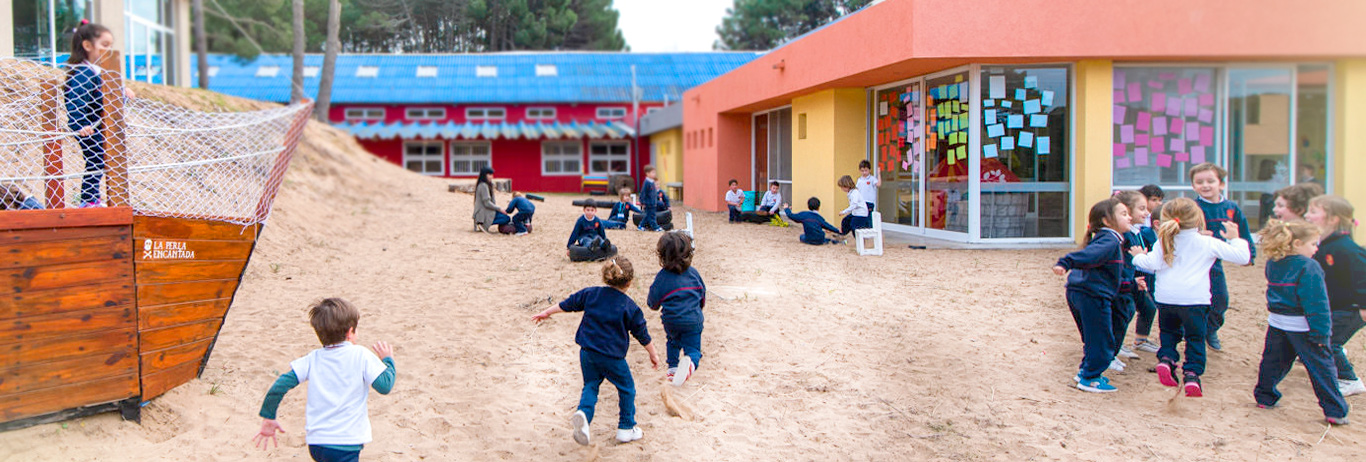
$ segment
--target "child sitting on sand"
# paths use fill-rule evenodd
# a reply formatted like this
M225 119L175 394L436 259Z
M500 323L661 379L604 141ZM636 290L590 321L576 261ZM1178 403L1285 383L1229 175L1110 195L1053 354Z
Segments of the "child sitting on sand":
M739 222L741 218L741 208L745 198L744 191L740 190L736 179L731 179L728 184L728 189L725 196L725 201L727 205L729 213L729 222L734 223Z
M657 244L657 254L662 268L657 274L647 296L647 305L654 310L662 310L661 320L667 336L666 348L667 378L674 386L680 386L689 379L700 363L702 355L700 350L704 319L702 310L705 306L706 288L697 270L691 266L693 251L692 240L686 233L676 231L663 234ZM684 353L680 362L679 350Z
M579 246L591 249L604 249L611 246L606 236L604 223L596 217L596 206L591 201L582 206L583 215L577 219L568 241L567 248L571 246Z
M268 441L279 447L274 433L284 431L275 419L279 404L287 392L302 382L307 382L306 421L306 440L311 458L316 462L357 460L364 445L373 439L367 410L368 386L381 394L389 394L393 387L396 375L391 346L381 340L375 344L373 353L363 347L354 344L360 312L351 304L340 298L328 298L314 305L309 311L310 322L323 346L290 363L290 370L280 376L268 391L258 415L264 419L260 431L252 440L264 450Z
M528 231L527 223L531 221L535 211L535 206L526 198L522 192L516 191L512 192L513 198L509 203L504 213L513 214L515 209L515 214L511 216L511 222L515 229L514 234L518 236L526 235Z
M632 335L648 352L652 367L659 369L658 356L650 338L643 312L625 292L631 286L634 276L632 264L625 257L619 256L603 264L602 277L607 286L589 287L572 294L558 305L533 316L533 320L538 323L557 313L580 311L584 313L574 340L581 348L579 354L584 383L578 409L572 417L573 439L581 445L590 445L589 425L593 419L600 385L605 378L617 387L620 412L616 440L625 443L641 439L643 435L635 420L635 390L633 378L626 357Z
M798 238L801 242L813 245L835 244L843 242L827 238L824 231L839 233L839 229L828 223L818 212L820 205L820 200L815 197L810 197L807 203L809 211L796 213L791 210L788 204L782 204L781 213L786 216L786 219L803 225L804 233Z
M631 198L632 190L628 187L624 187L619 190L620 195L619 201L613 205L608 219L604 220L604 226L608 229L625 229L630 220L630 213L643 214L641 210L632 203Z

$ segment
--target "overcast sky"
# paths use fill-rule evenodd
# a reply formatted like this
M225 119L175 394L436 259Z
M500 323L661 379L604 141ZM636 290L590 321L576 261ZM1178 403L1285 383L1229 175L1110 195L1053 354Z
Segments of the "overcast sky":
M715 31L725 14L726 9L733 5L733 0L614 0L614 6L620 13L618 25L632 51L649 52L710 51L717 38Z

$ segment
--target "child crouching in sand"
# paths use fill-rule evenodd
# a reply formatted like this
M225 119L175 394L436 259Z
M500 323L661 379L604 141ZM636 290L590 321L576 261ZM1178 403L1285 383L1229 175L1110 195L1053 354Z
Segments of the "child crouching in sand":
M558 305L535 315L532 319L538 323L557 313L582 311L584 314L574 339L581 348L579 353L584 383L578 409L572 417L573 439L581 445L590 445L589 425L593 418L599 387L605 378L617 387L620 411L616 440L625 443L641 439L643 435L635 420L635 390L633 378L626 358L630 336L634 336L648 352L652 367L659 369L658 356L650 338L643 312L625 292L632 285L634 274L630 261L619 255L603 265L602 276L606 287L589 287L574 293Z
M287 392L303 382L307 382L306 423L306 440L311 458L316 462L357 461L364 444L373 440L367 410L368 386L383 395L391 392L396 375L391 346L381 340L374 345L375 353L354 344L360 312L351 304L339 298L328 298L313 306L309 312L310 322L323 346L290 363L290 371L281 375L267 393L259 414L264 419L260 431L252 441L264 450L268 441L278 446L274 432L284 431L275 419L279 404Z
M657 254L662 268L657 274L647 297L647 305L654 310L662 309L661 320L667 336L666 348L667 378L674 386L680 386L689 379L700 363L702 355L700 350L704 321L702 310L705 306L706 288L697 270L691 266L693 251L692 240L687 234L675 231L664 234L658 241ZM683 354L680 362L680 349Z

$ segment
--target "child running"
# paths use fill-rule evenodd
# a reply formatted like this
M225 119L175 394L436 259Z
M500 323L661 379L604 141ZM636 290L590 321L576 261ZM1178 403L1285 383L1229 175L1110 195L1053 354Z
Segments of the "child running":
M1248 241L1238 237L1240 228L1234 221L1224 220L1221 231L1224 236L1230 236L1227 242L1219 238L1203 235L1200 231L1205 228L1204 215L1195 201L1187 198L1178 198L1162 206L1162 219L1158 232L1159 244L1150 252L1138 246L1130 248L1135 266L1155 274L1155 292L1161 341L1156 370L1162 385L1173 387L1178 386L1175 362L1181 358L1175 347L1184 339L1186 343L1186 357L1182 369L1186 396L1200 397L1203 393L1200 377L1205 371L1206 324L1212 301L1210 269L1219 259L1245 265L1252 259Z
M1312 257L1318 249L1320 229L1304 221L1288 222L1273 219L1259 234L1264 252L1268 257L1265 273L1267 280L1266 298L1269 312L1267 332L1254 396L1259 408L1268 409L1276 406L1282 395L1276 387L1289 371L1297 356L1302 359L1327 424L1346 425L1348 408L1338 388L1331 344L1331 321L1329 303L1322 268Z
M634 278L633 268L629 260L621 255L603 264L602 277L607 286L589 287L572 294L558 305L533 316L533 320L538 323L557 313L580 311L584 313L574 340L581 348L579 354L584 383L578 408L572 417L573 439L581 445L589 445L591 440L589 426L593 418L600 385L605 378L617 388L620 413L616 436L618 442L625 443L641 439L643 435L635 420L635 390L633 378L626 357L632 335L647 350L653 369L659 369L658 356L649 335L644 313L626 293Z
M1117 390L1103 374L1115 357L1114 337L1111 310L1119 288L1123 264L1122 234L1130 229L1130 217L1126 206L1118 199L1112 197L1097 203L1089 210L1086 243L1084 247L1059 259L1052 271L1059 276L1067 274L1066 297L1069 308L1081 335L1084 346L1083 360L1074 379L1079 390L1097 393L1109 393Z
M789 220L801 224L805 232L798 238L801 242L812 245L837 244L843 242L827 238L825 231L839 233L839 229L830 224L818 213L820 205L819 199L813 196L807 200L808 211L798 213L794 213L787 204L782 204L782 213Z
M667 378L674 386L680 386L690 378L700 364L702 354L700 348L704 322L703 310L706 300L706 287L696 269L691 266L693 252L692 239L684 232L669 232L661 236L657 244L657 253L661 267L650 287L646 302L650 309L662 310L661 320L667 336L666 349ZM680 362L680 349L683 354Z
M1217 225L1224 223L1231 223L1237 225L1231 229L1239 231L1238 237L1245 242L1251 242L1252 237L1245 215L1235 202L1225 198L1223 192L1226 185L1227 171L1213 163L1202 163L1191 168L1189 175L1192 186L1199 196L1196 201L1203 214L1203 219L1215 239L1226 239L1225 228ZM1207 333L1206 338L1209 348L1219 351L1222 347L1217 332L1225 322L1225 315L1229 305L1229 295L1222 263L1216 259L1210 270L1211 301L1207 316ZM1240 264L1251 264L1256 255L1255 249L1251 249L1249 261Z
M840 229L840 235L846 235L855 230L871 227L869 211L867 203L850 176L846 175L838 179L837 186L847 194L849 206L839 213L843 217Z
M1139 300L1147 292L1143 280L1137 275L1136 268L1132 262L1132 255L1123 251L1124 265L1121 275L1119 291L1112 306L1112 312L1114 347L1117 348L1116 355L1109 369L1122 372L1127 365L1119 358L1135 358L1139 357L1124 342L1129 323L1133 320ZM1149 217L1146 197L1138 191L1121 191L1114 196L1129 209L1131 222L1146 222ZM1122 234L1124 248L1136 246L1148 247L1143 240L1139 226L1131 225L1129 230Z
M1322 237L1314 257L1324 271L1332 322L1331 350L1337 370L1338 387L1342 395L1349 396L1366 393L1366 386L1355 373L1353 365L1345 355L1345 345L1366 323L1366 250L1355 243L1352 236L1356 223L1353 206L1342 197L1330 195L1313 198L1309 203L1306 219L1319 228Z
M513 214L515 209L516 213L511 216L511 222L514 227L514 232L516 236L521 236L525 235L529 232L527 225L531 220L535 211L535 206L526 198L522 192L512 192L513 197L504 213Z
M260 431L253 439L254 444L265 450L268 441L278 447L275 431L285 432L276 420L277 408L287 392L303 382L307 382L306 419L306 440L311 458L316 462L357 461L364 445L373 440L367 407L368 387L386 396L393 388L396 373L390 345L380 340L374 346L374 353L353 343L357 340L356 329L361 312L341 298L327 298L309 309L310 323L323 346L290 363L290 370L279 377L267 393L259 413L263 420Z
M1155 287L1155 275L1136 267L1135 281L1143 291L1136 294L1135 303L1136 318L1135 323L1135 337L1132 350L1154 353L1158 352L1159 346L1149 339L1153 322L1157 311L1153 298ZM1154 219L1160 208L1165 197L1165 193L1159 185L1149 184L1138 189L1146 198L1147 214L1142 223L1135 223L1145 251L1151 251L1158 238L1154 229Z

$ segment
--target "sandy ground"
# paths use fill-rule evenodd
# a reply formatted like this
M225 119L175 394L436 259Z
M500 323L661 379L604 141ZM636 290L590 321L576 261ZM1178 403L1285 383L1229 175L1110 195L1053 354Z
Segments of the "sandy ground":
M395 344L398 379L394 393L369 398L375 441L364 448L363 461L450 460L660 460L1352 460L1365 453L1366 422L1327 430L1301 367L1285 380L1281 408L1256 410L1251 396L1265 328L1261 267L1230 270L1234 309L1223 335L1225 351L1211 354L1204 398L1188 399L1157 383L1148 354L1112 378L1121 392L1105 395L1086 394L1070 387L1082 349L1063 299L1063 281L1048 270L1063 250L996 251L889 248L883 257L857 257L850 247L810 247L797 242L798 229L726 224L724 214L696 213L699 250L694 263L710 287L702 369L674 394L697 414L692 422L668 415L660 397L662 372L651 371L644 350L634 344L629 357L638 386L638 419L646 437L628 445L613 444L617 393L605 385L593 426L595 450L576 445L569 436L568 418L577 403L581 381L573 336L579 316L567 313L536 327L528 317L584 286L599 284L599 264L571 263L563 256L567 230L578 213L569 196L551 196L537 207L536 232L523 238L471 232L469 194L447 193L444 181L417 177L369 157L342 134L311 126L202 377L146 405L140 426L109 414L0 433L0 458L7 461L308 460L304 439L304 389L299 387L283 401L279 419L286 430L279 448L253 449L261 396L289 361L319 346L305 316L308 303L325 296L345 296L364 312L358 331L364 345L382 339ZM637 282L629 293L642 304L658 265L652 251L657 234L611 230L610 236L637 268ZM656 312L647 312L651 333L663 345L664 334ZM1366 365L1361 338L1350 344L1352 360Z

